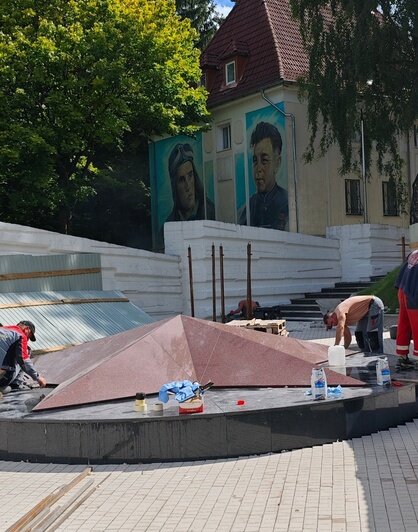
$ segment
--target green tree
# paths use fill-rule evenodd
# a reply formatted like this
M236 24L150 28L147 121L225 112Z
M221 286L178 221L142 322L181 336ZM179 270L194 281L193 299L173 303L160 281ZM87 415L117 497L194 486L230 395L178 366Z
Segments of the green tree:
M305 155L310 162L315 154L315 138L320 137L319 154L323 155L333 143L337 143L342 153L342 172L345 173L355 168L353 142L360 129L362 117L365 130L365 160L368 174L370 169L372 147L377 150L379 171L393 177L400 177L402 163L398 148L398 138L400 134L408 134L417 116L418 100L418 2L414 0L290 0L294 16L299 20L303 40L309 56L309 70L301 80L301 94L307 97L309 122L311 134L310 143Z
M99 172L97 161L104 153L114 153L123 149L126 136L147 136L157 134L194 134L207 121L206 92L198 83L200 78L199 52L194 46L196 34L188 20L181 20L171 0L9 0L0 4L0 183L2 187L0 198L0 218L4 221L45 226L52 215L59 216L61 231L70 232L70 221L76 205L94 194Z
M195 1L189 0L176 0L176 10L180 17L187 18L191 21L192 27L199 33L198 47L202 50L213 36L221 23L222 19L216 11L216 6L212 0L199 0Z

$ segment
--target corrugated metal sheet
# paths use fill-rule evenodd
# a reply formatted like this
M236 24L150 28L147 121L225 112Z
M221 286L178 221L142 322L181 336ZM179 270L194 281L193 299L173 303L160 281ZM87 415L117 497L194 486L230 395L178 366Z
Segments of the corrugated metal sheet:
M0 292L5 293L27 292L31 291L80 290L102 290L101 261L100 254L92 253L69 253L71 254L37 256L24 254L14 255L0 255Z
M13 325L22 320L30 320L35 324L37 341L30 344L34 352L53 350L60 347L79 344L108 336L134 328L155 321L149 315L128 301L121 292L111 291L64 291L60 292L37 292L0 294L0 322L4 325Z

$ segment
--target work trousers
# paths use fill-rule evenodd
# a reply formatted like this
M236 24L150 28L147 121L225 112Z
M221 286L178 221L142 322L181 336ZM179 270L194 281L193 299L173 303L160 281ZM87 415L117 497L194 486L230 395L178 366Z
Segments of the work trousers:
M407 297L403 290L399 287L398 291L399 311L397 328L396 349L396 354L400 356L408 356L409 352L410 341L412 339L414 343L413 356L418 357L418 308L410 308Z
M5 370L0 370L0 388L6 387L12 383L21 384L23 381L24 373L17 363L14 369L3 371Z
M362 337L364 343L364 347L359 345L366 352L372 352L383 353L383 331L384 305L380 298L374 297L368 312L357 324L355 332L356 338Z

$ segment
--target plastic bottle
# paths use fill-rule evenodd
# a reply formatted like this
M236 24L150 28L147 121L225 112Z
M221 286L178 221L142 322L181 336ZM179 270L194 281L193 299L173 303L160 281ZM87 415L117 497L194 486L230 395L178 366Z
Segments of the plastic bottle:
M377 384L384 386L389 386L391 382L390 370L387 357L380 357L377 361L376 366L376 370Z
M312 399L315 400L322 400L327 398L327 384L325 372L324 368L313 368L312 371L311 381L311 385Z
M145 393L141 392L137 393L136 392L135 403L135 410L138 412L147 412L147 408L146 397Z

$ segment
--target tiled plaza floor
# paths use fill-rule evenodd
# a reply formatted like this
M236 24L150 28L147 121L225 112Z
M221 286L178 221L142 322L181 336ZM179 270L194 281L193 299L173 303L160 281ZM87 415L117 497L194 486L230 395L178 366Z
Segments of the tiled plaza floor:
M92 483L84 493L89 496L57 529L63 531L173 531L186 532L215 531L258 532L279 531L312 532L369 531L418 532L418 420L402 426L353 440L276 454L221 460L166 464L94 466L92 474L79 483L57 503L65 517L65 503L77 491ZM0 462L0 530L5 530L45 497L77 476L86 466ZM332 343L332 335L319 326L288 322L291 336ZM394 343L385 332L385 351L393 353Z

